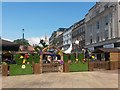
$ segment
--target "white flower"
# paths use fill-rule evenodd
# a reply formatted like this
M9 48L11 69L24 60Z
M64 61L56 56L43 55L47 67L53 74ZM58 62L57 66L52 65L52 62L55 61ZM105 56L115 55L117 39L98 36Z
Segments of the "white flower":
M23 64L21 68L24 69L27 67L24 65Z

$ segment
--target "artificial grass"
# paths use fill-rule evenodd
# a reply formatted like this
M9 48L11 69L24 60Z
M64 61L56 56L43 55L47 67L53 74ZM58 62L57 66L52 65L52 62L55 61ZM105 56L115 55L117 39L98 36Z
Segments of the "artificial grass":
M10 76L20 75L24 75L31 74L33 73L33 69L31 64L25 65L27 67L24 69L20 68L23 66L21 65L12 64L11 66L10 64Z
M70 72L75 72L84 71L88 71L88 62L82 63L83 62L76 63L72 62L74 63L69 64L69 68Z
M64 54L63 57L64 62L67 63L68 61L68 55L66 54Z
M71 53L70 58L71 62L74 62L76 59L73 53L72 55Z

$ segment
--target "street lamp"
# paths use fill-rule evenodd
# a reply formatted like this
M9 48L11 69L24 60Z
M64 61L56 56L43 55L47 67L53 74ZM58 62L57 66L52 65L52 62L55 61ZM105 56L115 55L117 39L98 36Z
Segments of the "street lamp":
M77 40L75 41L76 47L76 60L78 60L78 56L77 47L79 45L79 41Z

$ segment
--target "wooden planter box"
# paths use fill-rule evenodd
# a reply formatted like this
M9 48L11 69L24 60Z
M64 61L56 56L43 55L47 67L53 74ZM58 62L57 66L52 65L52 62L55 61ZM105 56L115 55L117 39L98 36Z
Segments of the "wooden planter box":
M69 72L69 64L68 63L64 63L63 68L63 72Z
M24 69L20 68L23 66L21 65L11 64L10 66L9 73L10 71L10 76L22 75L26 75L33 74L33 69L31 64L25 65L27 67Z
M2 76L8 76L8 65L2 65Z
M36 74L41 74L41 69L40 71L41 67L40 63L36 63L34 64L33 65L33 73Z
M90 62L89 61L88 66L89 71L93 71L94 67L94 63L92 62Z

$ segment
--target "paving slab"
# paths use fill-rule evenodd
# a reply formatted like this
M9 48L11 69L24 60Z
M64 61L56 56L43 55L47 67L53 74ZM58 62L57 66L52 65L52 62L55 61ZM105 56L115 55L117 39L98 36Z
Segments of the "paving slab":
M112 71L101 71L85 72L78 72L62 73L58 72L60 73L55 72L57 73L44 73L36 75L27 75L13 76L3 77L2 80L2 88L118 88L118 74L116 70Z

